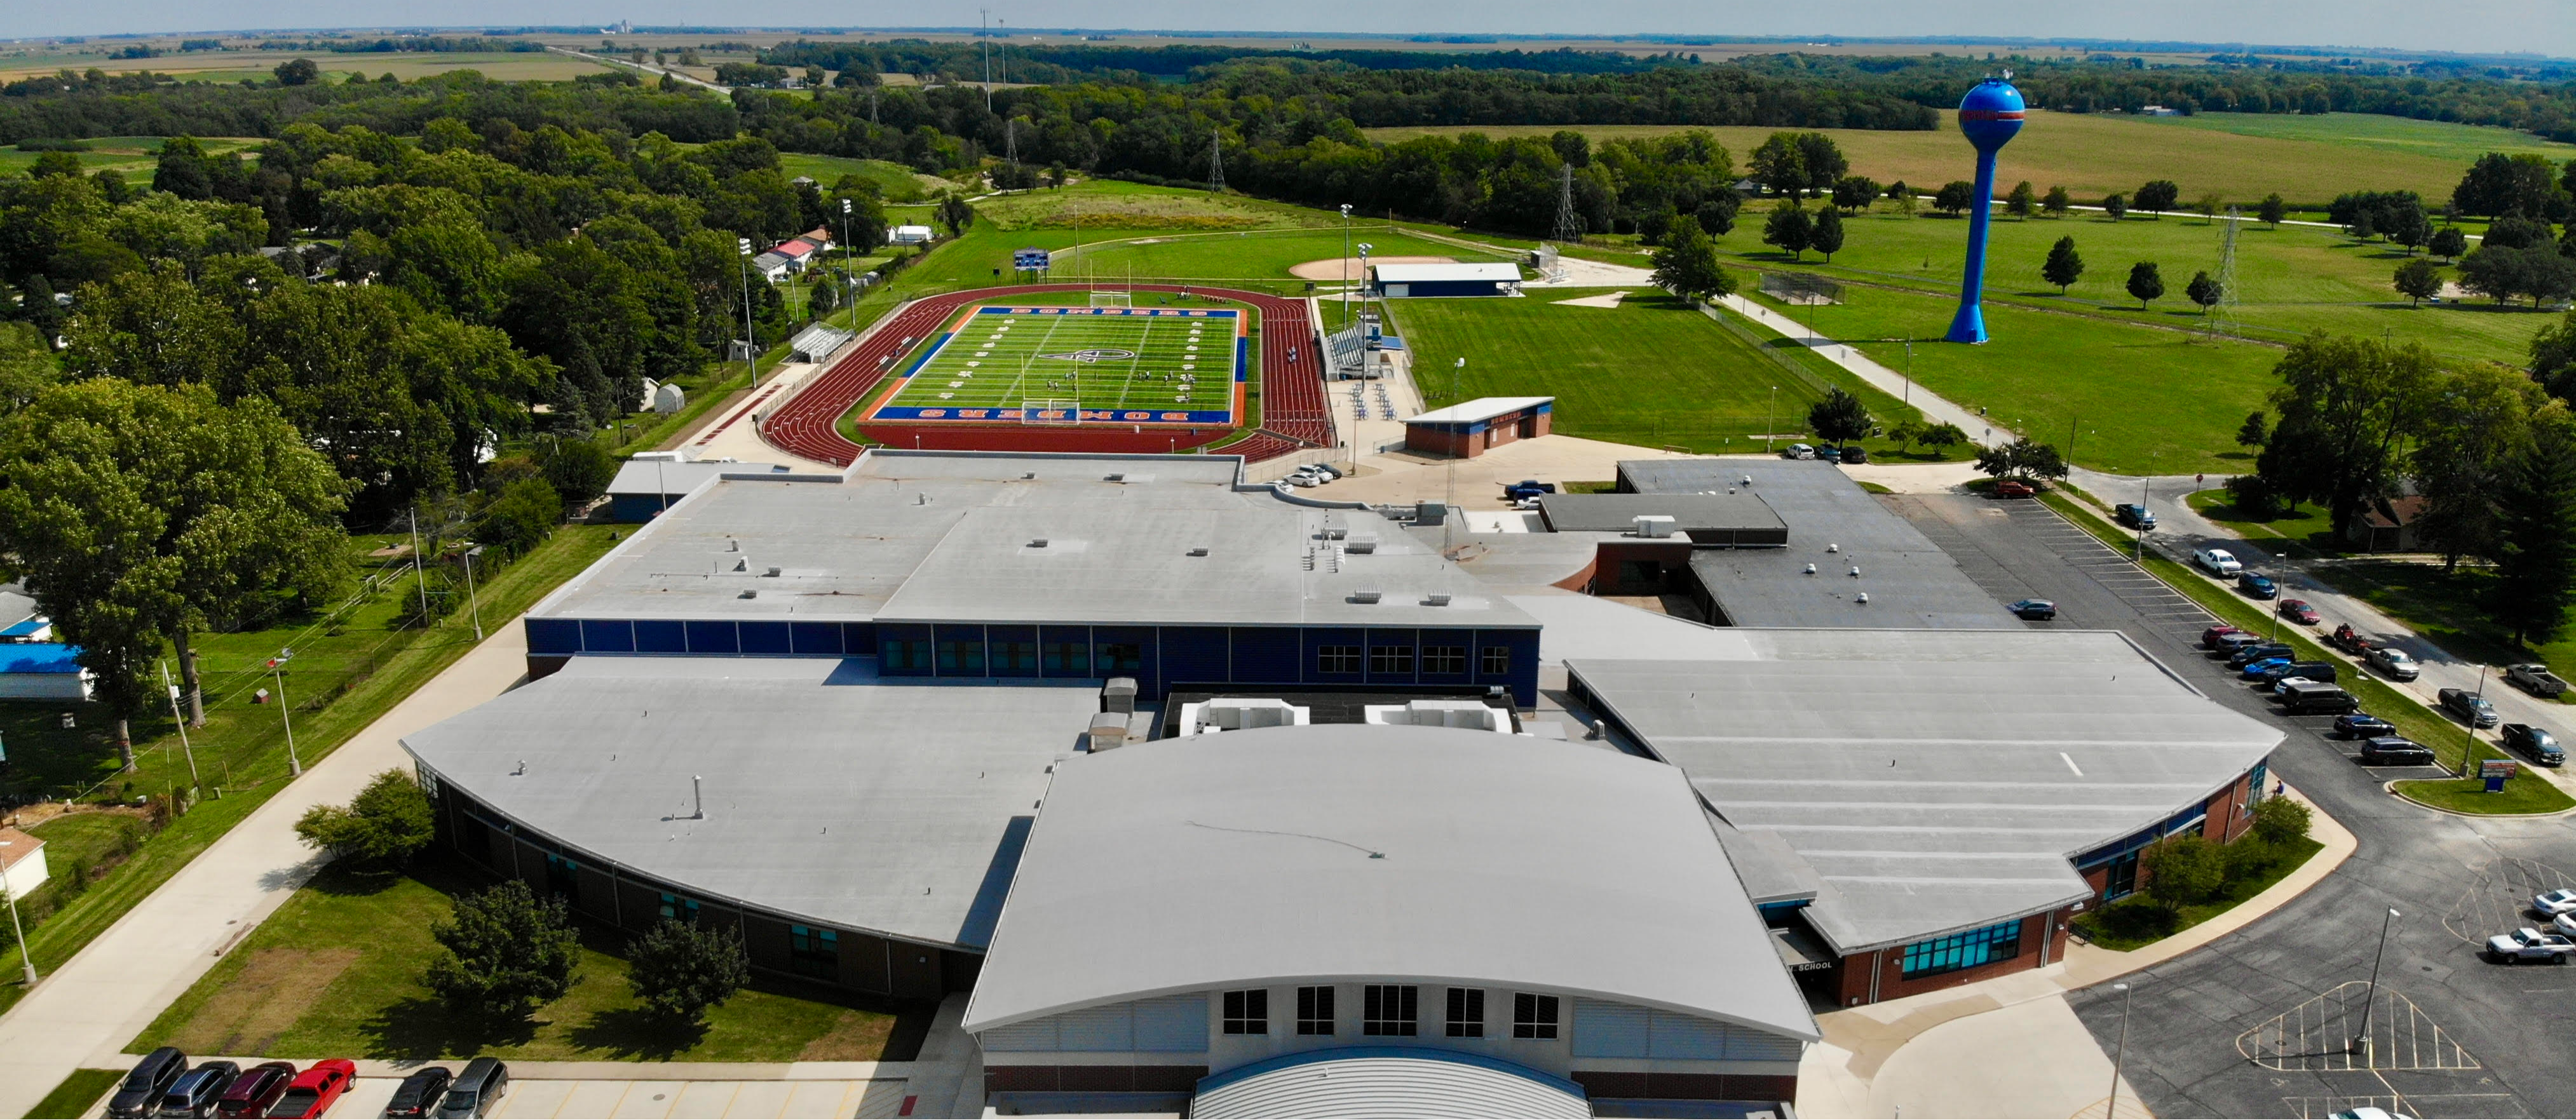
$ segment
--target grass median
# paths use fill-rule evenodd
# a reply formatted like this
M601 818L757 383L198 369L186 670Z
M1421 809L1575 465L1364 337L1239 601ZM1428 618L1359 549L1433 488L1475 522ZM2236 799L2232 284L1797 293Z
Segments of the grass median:
M126 1074L124 1070L77 1068L27 1113L29 1120L72 1120L86 1115Z
M2388 720L2400 734L2433 750L2439 765L2454 773L2460 772L2464 754L2478 759L2514 757L2479 739L2416 700L2329 653L2300 627L2284 624L2280 631L2281 640L2292 647L2299 660L2330 660L2339 664L2339 683L2360 701L2364 710ZM2398 782L2400 794L2449 811L2486 815L2513 815L2561 811L2576 805L2561 789L2525 767L2506 783L2505 792L2489 796L2473 778L2465 784L2481 791L2470 797L2455 788L2464 784L2458 779ZM2269 633L2273 624L2266 611L2201 577L2183 565L2150 550L2140 566L2229 624L2259 633ZM2052 491L2041 499L2075 524L2124 552L2134 539L2070 497Z

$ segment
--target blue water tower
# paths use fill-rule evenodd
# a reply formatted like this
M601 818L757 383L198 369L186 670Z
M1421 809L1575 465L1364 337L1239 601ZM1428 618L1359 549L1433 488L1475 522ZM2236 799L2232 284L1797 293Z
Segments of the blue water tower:
M1981 343L1988 339L1980 306L1998 151L2020 131L2025 117L2025 99L2010 82L2008 70L2004 77L1984 79L1964 96L1958 112L1959 127L1979 153L1967 254L1960 304L1946 337L1950 342Z

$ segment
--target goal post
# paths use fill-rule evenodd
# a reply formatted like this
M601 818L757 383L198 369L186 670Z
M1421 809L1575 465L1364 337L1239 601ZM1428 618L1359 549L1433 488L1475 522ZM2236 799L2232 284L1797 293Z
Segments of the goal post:
M1094 290L1089 293L1089 307L1108 307L1125 308L1133 306L1132 293L1128 291L1106 291Z
M1081 408L1079 401L1070 399L1028 399L1023 401L1020 411L1022 424L1031 425L1069 426L1080 424Z

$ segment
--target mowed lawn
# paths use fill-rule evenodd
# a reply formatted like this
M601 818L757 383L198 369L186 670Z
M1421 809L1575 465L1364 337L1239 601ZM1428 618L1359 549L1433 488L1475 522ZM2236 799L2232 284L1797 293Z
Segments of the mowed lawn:
M1911 361L1914 380L1966 409L1984 408L1996 428L2017 431L2068 452L2083 466L2122 473L2239 472L2244 465L2233 436L2249 412L2266 408L2281 349L2076 315L1987 304L1986 317L1991 341L1978 347L1941 342L1956 305L1955 298L1875 287L1846 286L1843 305L1775 309L1813 323L1818 334L1851 342L1878 362L1900 371L1908 367L1904 340L1914 340Z
M1556 433L1650 447L1677 446L1705 454L1762 450L1765 432L1793 439L1807 431L1806 413L1831 384L1859 393L1882 426L1913 416L1897 401L1791 347L1756 345L1660 291L1632 292L1617 309L1558 305L1552 299L1593 293L1559 292L1521 298L1391 300L1387 310L1414 357L1414 376L1432 408L1479 396L1554 395ZM1461 356L1468 362L1452 392L1453 361ZM1866 443L1874 453L1891 445L1875 439Z
M2313 330L2420 341L2446 360L2527 363L2530 339L2556 315L2484 301L2416 307L2391 288L2392 273L2407 258L2401 248L2381 242L2359 243L2335 230L2285 225L2276 229L2249 220L2238 228L2236 321L2250 337L2285 343ZM2184 294L2194 272L2219 273L2226 222L2179 214L2111 221L2102 215L2079 212L2064 218L1996 216L1989 236L1988 299L2065 306L2137 322L2189 327L2200 323L2199 310ZM1961 278L1969 223L1963 219L1885 210L1845 218L1846 243L1828 266L1811 250L1797 260L1761 242L1759 230L1770 203L1754 203L1719 243L1720 251L1759 271L1804 270L1955 293ZM2085 265L2084 276L2063 295L2039 273L2051 247L2061 237L2072 237ZM2156 263L2167 293L2145 309L2125 291L2130 267L2141 260Z
M2061 184L2087 203L2158 178L2178 182L2187 201L2208 190L2248 204L2276 191L2295 205L2321 206L2339 194L2357 190L2414 190L2435 202L2446 200L2470 161L2483 150L2538 151L2559 162L2576 156L2576 145L2555 144L2508 130L2350 114L2305 118L2251 114L2206 114L2192 119L2035 111L1999 158L1999 191L2027 179L2041 192ZM1974 153L1956 129L1954 111L1943 110L1941 127L1928 131L1826 130L1844 151L1854 172L1885 182L1903 180L1927 193L1949 180L1974 178ZM1365 130L1381 142L1428 134L1547 135L1566 127L1601 140L1682 131L1691 126L1607 126L1396 127ZM1740 172L1749 153L1778 128L1729 126L1709 128L1734 155ZM2278 132L2251 135L2222 130L2232 123L2252 132L2272 127ZM2277 122L2313 119L2329 123L2292 127Z
M909 1059L921 1032L904 1015L926 1022L928 1008L853 1005L811 990L745 990L708 1014L703 1030L660 1027L644 1012L627 985L622 935L586 927L580 979L572 991L520 1023L496 1023L451 1013L420 981L439 951L429 929L450 914L452 895L483 885L479 878L435 856L412 875L370 875L325 868L127 1046L135 1054L166 1044L201 1053L311 1060L332 1057L414 1060L459 1059L481 1054L523 1060L714 1061L829 1061Z

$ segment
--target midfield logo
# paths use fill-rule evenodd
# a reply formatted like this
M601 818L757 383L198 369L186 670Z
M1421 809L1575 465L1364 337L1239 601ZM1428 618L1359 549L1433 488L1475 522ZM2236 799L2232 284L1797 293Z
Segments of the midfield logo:
M1087 363L1106 361L1130 360L1139 356L1136 352L1117 348L1092 348L1074 351L1036 355L1036 358Z

